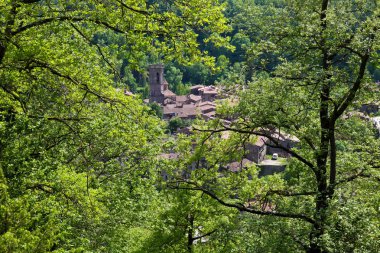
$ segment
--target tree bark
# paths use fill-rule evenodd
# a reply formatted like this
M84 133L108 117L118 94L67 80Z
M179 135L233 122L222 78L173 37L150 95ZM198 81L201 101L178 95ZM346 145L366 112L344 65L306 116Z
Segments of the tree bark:
M6 49L5 45L3 43L5 42L0 41L0 64L1 64L3 59L5 55Z
M309 253L320 253L324 252L323 248L321 244L321 240L324 234L324 228L326 220L326 210L328 207L327 184L327 161L329 153L330 141L330 126L329 109L331 73L329 73L332 57L326 47L326 42L323 34L327 27L326 19L329 0L323 0L322 2L320 18L321 32L321 39L320 43L323 56L322 63L322 67L324 70L326 75L322 81L322 85L320 93L320 105L319 114L321 131L320 129L320 145L316 155L317 165L317 169L315 170L315 174L317 186L317 194L315 202L315 211L314 218L315 222L310 233L310 246Z
M188 237L187 245L187 249L189 253L193 252L192 251L194 238L193 240L193 232L194 220L194 216L192 214L188 214L188 224L187 239Z

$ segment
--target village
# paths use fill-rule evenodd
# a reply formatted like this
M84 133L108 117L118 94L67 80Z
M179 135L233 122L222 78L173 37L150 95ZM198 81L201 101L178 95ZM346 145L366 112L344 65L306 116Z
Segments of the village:
M164 120L168 121L175 118L191 121L199 117L207 121L216 118L216 101L227 98L221 88L212 85L208 86L196 84L190 87L190 94L184 95L177 95L169 89L169 85L164 76L164 64L153 64L148 67L149 75L150 94L149 99L144 100L145 103L157 103L162 109ZM259 177L284 171L286 167L288 159L291 157L290 153L279 147L284 147L288 150L296 147L300 140L296 137L275 129L270 132L271 140L263 136L257 136L254 142L248 142L244 144L245 155L241 161L232 161L222 169L227 169L232 172L237 172L250 165L255 164L260 168ZM379 112L379 103L362 104L358 111L349 114L345 117L357 116L366 121L372 122L378 133L377 136L380 137L380 117L368 117ZM190 135L194 133L189 125L181 128L175 129L175 134L183 134ZM172 159L178 158L177 153L166 153L161 155L161 158ZM166 172L163 172L163 176L167 178ZM126 90L125 95L131 95ZM228 133L223 136L228 139ZM273 141L274 139L277 145L273 145ZM227 124L231 123L225 119Z
M195 85L190 87L190 94L186 95L177 95L168 89L169 85L164 76L164 64L155 64L149 66L150 97L143 102L148 103L156 103L160 105L163 111L163 120L169 120L177 117L184 120L193 120L199 117L207 121L216 118L216 101L226 97L220 88L213 86ZM259 176L264 176L283 171L285 168L290 154L282 149L277 147L273 147L272 142L267 138L263 136L257 136L254 142L248 142L244 144L245 154L244 158L240 161L232 161L223 168L233 172L237 172L250 165L254 164L258 165L261 169ZM296 146L299 141L296 137L277 131L272 131L271 135L276 139L276 142L282 146L290 149ZM179 133L188 135L193 134L191 127L187 127L176 129L175 135ZM177 159L177 153L167 153L161 155L162 158L171 159ZM228 133L224 133L223 138L228 138ZM226 124L230 123L227 119ZM165 179L168 176L164 175Z
M149 103L158 103L163 109L163 119L167 120L176 117L183 119L194 119L198 116L208 119L215 117L216 105L214 102L218 97L218 89L214 86L195 85L190 88L190 94L179 96L174 93L168 88L169 86L164 76L164 65L161 64L149 65L149 74L150 94Z

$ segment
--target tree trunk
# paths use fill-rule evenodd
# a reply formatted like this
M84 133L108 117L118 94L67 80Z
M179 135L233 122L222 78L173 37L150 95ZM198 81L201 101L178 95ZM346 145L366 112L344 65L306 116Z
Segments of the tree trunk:
M6 49L5 45L3 43L5 42L0 41L0 64L1 64L3 59L5 55Z
M323 58L321 63L326 75L320 91L320 102L319 115L321 131L320 134L320 145L317 155L316 153L317 165L315 172L314 170L317 186L317 194L315 202L315 212L314 217L315 223L310 233L310 246L309 253L320 253L325 252L321 244L324 233L324 228L326 220L326 211L328 206L327 183L327 161L329 153L330 141L330 124L329 111L330 89L330 81L333 76L329 72L332 57L326 48L326 42L323 33L326 30L327 24L326 20L327 16L327 11L329 0L323 0L322 3L320 16L321 34L321 40L320 42Z
M189 222L188 226L188 230L187 234L188 238L187 247L189 253L193 252L192 251L194 238L193 237L193 232L194 220L194 216L191 214L189 214L188 217L188 222Z

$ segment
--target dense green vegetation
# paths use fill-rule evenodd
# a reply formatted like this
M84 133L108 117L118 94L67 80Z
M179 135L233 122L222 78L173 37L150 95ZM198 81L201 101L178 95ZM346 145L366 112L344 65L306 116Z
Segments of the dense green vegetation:
M376 0L315 1L285 0L172 0L117 0L101 1L1 0L0 9L0 252L319 252L377 252L380 247L380 143L370 122L348 114L363 103L379 100L379 88L375 81L379 79L380 25L380 7ZM218 120L194 122L194 135L173 137L169 133L189 123L177 118L167 122L161 122L162 110L157 104L144 105L141 100L149 95L146 68L149 63L166 62L166 77L172 90L178 94L186 94L190 84L220 84L233 96L233 103L220 104L218 113L224 118L235 119L231 124ZM274 146L281 146L269 131L275 128L295 136L300 140L296 149L281 148L293 155L285 172L259 178L259 168L253 165L236 172L223 169L233 161L241 161L245 154L244 143L256 141L257 135L267 136ZM122 91L125 87L139 96L125 96ZM162 153L172 153L176 159L169 159Z

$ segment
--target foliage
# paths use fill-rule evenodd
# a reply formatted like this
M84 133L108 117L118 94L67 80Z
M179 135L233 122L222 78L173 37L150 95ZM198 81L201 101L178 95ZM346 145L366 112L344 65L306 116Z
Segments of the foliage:
M153 114L157 116L158 118L162 118L163 116L163 110L159 104L155 103L150 103L149 105Z
M191 123L189 120L185 120L181 118L177 117L173 117L175 118L170 119L167 127L170 132L171 133L175 133L177 130L188 126L192 124Z
M206 161L200 169L193 172L194 178L180 180L178 187L200 191L222 205L265 218L268 231L272 228L280 229L285 241L276 234L265 233L259 244L276 252L374 252L379 246L376 238L380 237L378 200L379 176L379 139L375 135L372 124L349 114L361 103L379 98L379 90L367 71L369 63L376 64L379 60L380 35L379 4L375 1L295 1L276 1L272 4L267 4L262 1L240 15L248 29L244 32L252 42L247 47L247 68L253 79L248 85L240 88L239 102L224 107L220 114L234 119L230 124L222 119L198 124L196 128L205 135L199 137L198 146L189 161L199 161L203 157ZM255 135L266 136L272 145L287 152L293 157L285 173L257 179L253 168L241 169L242 173L221 172L220 168L233 161L242 161L244 154L244 142ZM297 137L299 141L296 149L281 144L276 136L282 133ZM263 208L262 202L269 204L269 209Z
M133 70L141 66L147 51L159 59L176 59L181 62L199 61L212 66L213 59L199 50L195 29L201 26L207 34L204 42L225 45L227 40L218 35L227 29L226 21L221 12L224 8L214 0L200 1L187 1L165 2L167 8L159 9L163 2L129 1L76 1L9 0L0 2L0 217L0 252L102 252L115 250L126 251L133 246L124 244L123 236L135 238L145 230L135 231L150 221L142 210L156 202L143 203L157 193L153 185L155 162L159 149L157 142L162 133L162 125L157 118L150 115L149 109L134 97L127 97L113 87L124 88L126 80L132 80L130 87L137 90L138 78L133 77ZM128 224L135 229L125 228L124 224Z
M0 3L0 252L331 252L376 252L379 247L379 178L380 144L370 123L350 112L357 109L362 103L378 99L379 91L370 78L378 76L379 56L379 4L375 1L226 0L221 4L216 0L145 1L141 0L79 1L7 0ZM117 91L126 88L147 98L149 91L146 68L149 63L171 62L165 71L171 90L184 95L189 84L210 84L217 82L228 90L231 100L221 105L218 114L235 120L228 124L223 120L199 121L194 125L195 135L188 137L180 135L174 140L162 134L167 127L171 133L190 123L178 118L171 119L167 125L159 121L163 111L157 104L143 105L138 96L127 96ZM256 135L264 136L292 155L285 172L258 178L260 169L253 164L242 165L247 153L245 143L256 141ZM284 147L272 136L277 130L299 138L297 148ZM169 153L179 159L165 160L162 152ZM227 167L235 161L241 162L233 172Z

